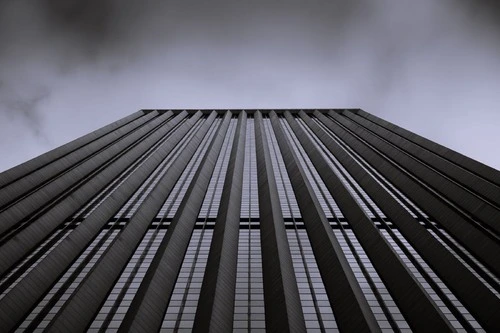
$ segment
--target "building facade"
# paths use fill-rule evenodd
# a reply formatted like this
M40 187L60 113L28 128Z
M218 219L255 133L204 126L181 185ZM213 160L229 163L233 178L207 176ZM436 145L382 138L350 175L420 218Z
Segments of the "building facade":
M142 110L0 174L0 330L73 332L88 331L153 332L189 331L206 332L289 332L500 332L500 172L360 110L310 110Z

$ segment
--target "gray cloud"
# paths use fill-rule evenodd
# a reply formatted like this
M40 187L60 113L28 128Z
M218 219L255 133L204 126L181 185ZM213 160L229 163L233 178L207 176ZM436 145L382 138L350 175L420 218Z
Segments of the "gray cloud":
M8 116L17 116L22 118L25 123L37 138L42 140L48 142L47 138L41 127L41 116L38 112L40 105L51 95L48 89L44 87L40 87L30 92L30 95L22 96L23 90L14 91L10 91L6 89L3 89L3 85L0 81L0 107L4 110L9 110Z
M230 108L301 107L360 107L500 169L500 159L491 154L500 138L496 130L500 125L499 45L497 41L499 8L494 1L474 2L468 0L422 1L308 1L306 6L303 1L222 1L200 2L196 1L38 0L0 1L0 44L6 46L0 54L0 119L2 125L0 150L10 157L3 160L0 169L5 169L141 108L226 107ZM43 135L47 140L36 140Z

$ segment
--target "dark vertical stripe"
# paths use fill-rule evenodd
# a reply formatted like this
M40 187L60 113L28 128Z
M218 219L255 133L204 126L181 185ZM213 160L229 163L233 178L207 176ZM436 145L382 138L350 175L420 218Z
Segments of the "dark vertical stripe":
M245 153L247 117L246 112L241 111L239 116L238 125L233 143L229 162L226 174L218 213L214 229L212 241L195 318L193 332L230 332L233 328L233 319L238 251L239 228L243 180L243 168L245 161Z
M126 137L114 145L102 151L70 171L61 176L35 192L27 196L14 204L0 214L0 233L3 233L17 223L33 214L60 196L71 187L77 186L79 182L83 181L108 163L112 161L122 153L127 148L135 143L164 122L171 114L165 113Z
M49 180L57 179L62 173L67 171L87 159L92 155L111 145L115 144L121 139L132 132L151 119L158 115L155 113L151 113L125 125L118 129L99 138L79 149L73 152L68 154L63 158L56 160L52 163L49 163L43 167L6 186L0 190L0 207L4 207L15 202L21 196L25 196L40 187Z
M212 113L189 144L178 157L168 170L157 183L146 199L140 206L129 222L103 255L86 278L80 285L78 289L66 303L48 327L48 331L80 332L85 331L90 324L113 287L121 272L127 264L146 232L149 225L158 212L192 157L214 121L216 114Z
M495 241L488 237L467 220L461 215L437 198L430 194L425 187L415 181L408 175L382 157L340 126L335 123L319 112L313 113L325 126L331 130L350 147L363 158L368 161L370 165L394 185L410 199L431 216L452 235L457 239L477 257L481 261L497 275L500 275L500 262L497 254L500 253L500 246Z
M266 328L269 332L305 332L305 324L300 301L296 279L282 213L268 145L268 140L266 136L261 111L256 111L255 116L255 139L258 181L258 192L262 256L265 312Z
M149 176L178 143L191 127L201 116L201 111L193 116L179 128L167 142L150 158L142 165L110 196L105 199L98 208L85 219L85 223L79 224L67 239L63 241L29 273L0 301L0 320L3 324L2 327L7 331L17 326L22 319L36 303L50 288L85 248L98 234L101 229L116 213L139 188ZM179 120L185 117L188 113L184 112L178 115ZM165 132L173 126L165 126Z
M20 226L18 230L12 230L13 237L9 238L7 242L0 247L0 276L4 274L7 270L32 249L56 228L74 213L74 212L97 194L109 183L122 172L127 169L129 165L142 156L146 151L166 134L186 116L182 114L165 124L158 130L153 132L128 151L98 174L91 178L70 195L52 207L40 217ZM167 117L171 114L166 114Z
M157 332L161 327L165 313L171 297L190 239L212 175L225 138L232 114L228 111L224 117L223 122L217 131L216 135L210 144L200 164L172 221L166 236L162 241L131 305L120 328L120 332Z
M465 168L499 186L500 186L500 172L497 170L472 159L452 150L400 127L361 110L356 110L355 113L401 136L439 155L460 166Z
M357 281L346 257L334 234L302 167L299 163L296 155L282 129L277 116L274 111L270 113L271 121L275 134L304 222L325 288L336 319L337 324L340 330L348 332L379 332L380 329L365 297Z
M64 156L69 153L78 149L106 134L111 132L130 122L131 122L145 115L143 111L138 111L126 117L114 122L88 134L74 140L28 161L10 169L0 173L0 188L1 188L20 178L25 176L34 171Z
M489 331L493 331L500 326L499 318L496 314L500 313L500 302L496 296L473 274L421 225L372 177L321 128L303 112L299 115L315 134L344 167L385 214L398 228L402 234L418 252L429 265L463 303L483 327ZM295 123L292 127L292 120L286 117L299 139L305 138L305 133ZM312 152L311 145L303 145L307 153ZM419 316L424 315L414 310L415 315ZM426 317L422 316L421 320L425 321Z
M494 204L500 205L500 187L495 185L488 181L447 160L432 152L376 124L349 111L345 111L341 114L362 126L371 131L410 154L414 157L431 166L440 172L451 178L465 187Z
M448 179L426 165L421 163L404 153L396 149L389 144L352 121L349 119L341 116L336 112L332 111L328 114L338 122L360 137L368 142L390 159L397 164L401 166L428 186L434 189L448 200L454 203L458 209L465 211L477 220L482 222L495 231L497 235L500 235L500 223L497 222L500 220L500 211L493 206L475 196L468 191Z

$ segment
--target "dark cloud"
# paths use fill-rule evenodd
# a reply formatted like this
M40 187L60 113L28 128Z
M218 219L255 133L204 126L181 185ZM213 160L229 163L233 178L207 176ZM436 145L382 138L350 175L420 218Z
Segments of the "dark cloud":
M466 15L471 21L480 25L498 25L494 28L496 29L500 28L500 8L500 3L495 0L483 0L479 1L467 0L455 0L453 4L463 10Z
M499 6L494 1L474 2L469 0L419 1L318 1L268 1L120 0L39 0L0 1L0 83L0 121L6 129L0 133L0 151L27 153L13 154L0 168L6 168L112 121L140 108L225 107L239 108L274 107L360 107L497 167L500 162L488 153L499 138L492 129L500 125L498 89L500 69L497 16ZM35 140L45 135L46 141Z
M37 138L48 142L48 138L42 130L41 123L41 116L38 111L40 109L40 105L49 97L50 93L48 89L44 87L40 87L28 95L19 95L24 91L9 91L3 88L4 85L0 81L0 108L10 111L7 115L21 117L27 125L30 130L34 133Z
M100 41L107 33L117 9L117 3L109 0L42 0L38 2L47 15L47 19L54 27L66 27L82 35L85 40Z

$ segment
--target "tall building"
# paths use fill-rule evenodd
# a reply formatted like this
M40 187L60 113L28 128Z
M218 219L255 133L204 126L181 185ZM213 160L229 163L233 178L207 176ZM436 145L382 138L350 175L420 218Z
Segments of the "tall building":
M500 172L360 110L142 110L0 174L0 330L72 332L88 331L155 332L185 331L354 332L500 332Z

